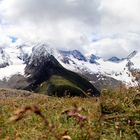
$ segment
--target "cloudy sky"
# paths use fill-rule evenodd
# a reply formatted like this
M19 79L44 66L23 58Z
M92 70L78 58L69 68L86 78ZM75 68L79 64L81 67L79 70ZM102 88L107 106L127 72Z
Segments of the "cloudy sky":
M131 51L135 50L140 51L140 0L0 0L0 46L8 46L11 42L12 38L18 38L17 42L24 41L46 41L53 47L60 49L67 49L65 50L74 49L78 49L87 54L92 53L107 58L115 55L119 57L123 57L130 53Z

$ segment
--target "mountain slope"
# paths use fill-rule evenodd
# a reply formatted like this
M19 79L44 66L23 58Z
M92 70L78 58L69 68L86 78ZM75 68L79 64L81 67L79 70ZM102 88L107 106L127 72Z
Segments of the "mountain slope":
M70 95L75 96L75 95L80 96L85 96L87 91L90 89L91 95L97 96L100 94L98 90L90 83L88 81L77 74L66 69L56 60L54 56L49 53L48 50L47 45L39 45L33 49L33 51L26 66L25 71L26 76L28 77L29 85L27 88L29 90L33 90L39 92L44 92L50 95L50 94L53 95L57 94L58 96L62 96L67 92L65 91L69 92Z
M128 57L120 59L121 60L116 62L108 60L103 60L105 59L94 56L94 58L92 62L90 61L92 59L89 59L89 61L85 62L84 61L80 61L77 59L73 57L69 57L69 59L67 59L67 63L64 62L66 61L62 61L66 58L64 58L60 61L59 62L65 67L73 71L75 71L82 74L83 73L88 73L94 75L96 74L97 75L114 78L115 79L119 81L121 81L128 86L137 86L138 84L135 78L132 74L133 69L134 71L135 63L132 62L135 60L136 54L134 50ZM140 66L138 69L140 70Z
M94 85L102 85L99 87L103 87L104 83L111 83L111 86L117 85L118 86L121 82L126 85L129 86L137 86L139 83L140 79L138 75L140 71L140 66L139 61L140 57L140 53L136 51L134 51L126 56L122 58L118 58L117 56L112 56L110 59L106 60L99 56L97 56L91 53L91 54L87 56L83 54L79 51L78 50L68 51L61 51L54 49L53 49L46 43L26 43L16 46L12 46L4 48L1 49L0 61L0 65L2 66L0 69L0 87L3 80L3 79L10 80L11 76L18 75L26 76L30 74L27 74L35 71L32 69L29 72L29 66L32 68L38 63L35 62L41 62L42 64L37 67L41 66L45 63L46 55L49 54L49 59L55 61L55 63L56 67L53 67L53 69L57 69L57 64L59 68L63 66L65 69L70 70L84 76L89 79L91 83L94 83ZM46 67L49 71L50 74L53 70L48 67ZM26 75L25 72L25 66L27 70L27 64L28 66L28 72L26 69ZM44 50L43 48L44 45ZM42 48L43 50L40 49ZM2 65L5 64L7 65Z

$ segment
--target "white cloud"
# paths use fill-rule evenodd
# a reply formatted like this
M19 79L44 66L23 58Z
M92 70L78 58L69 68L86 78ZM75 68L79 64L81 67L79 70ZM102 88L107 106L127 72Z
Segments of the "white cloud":
M98 12L98 7L99 1L93 0L59 0L61 1L55 0L10 0L12 1L7 0L3 0L3 2L0 7L4 19L10 22L9 33L22 38L26 40L27 39L34 41L35 40L46 40L52 43L55 47L62 48L66 47L67 48L75 48L80 47L84 44L84 40L82 38L87 36L90 34L89 31L92 32L91 28L95 28L94 27L100 20L100 16Z
M132 33L127 33L111 36L103 38L101 38L97 41L93 41L93 42L89 44L89 48L88 49L90 50L90 54L93 53L94 53L99 56L101 56L107 59L113 56L117 56L121 58L125 57L126 56L135 50L138 51L140 51L140 35L135 33L130 32Z
M1 48L9 46L11 44L11 40L3 30L3 29L0 25L0 48L3 47Z
M6 23L6 28L1 28L4 34L16 36L24 40L32 41L45 40L52 44L52 46L62 49L79 49L84 52L89 53L93 52L106 58L116 55L119 57L126 55L135 49L140 51L140 38L140 27L139 29L140 21L140 0L9 0L3 0L0 5L0 16L2 20ZM97 40L93 42L90 40Z

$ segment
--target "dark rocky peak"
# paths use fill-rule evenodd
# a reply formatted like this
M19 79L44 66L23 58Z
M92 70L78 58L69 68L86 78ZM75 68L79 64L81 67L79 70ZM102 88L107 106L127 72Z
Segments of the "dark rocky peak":
M121 59L115 56L112 57L107 60L113 62L117 62L121 61Z
M62 56L64 57L68 57L72 56L77 59L83 61L87 61L85 56L79 51L78 50L75 50L71 51L60 51L60 54L64 55Z
M137 54L137 51L134 51L128 55L127 57L124 57L124 58L118 58L119 57L114 56L109 59L108 59L108 61L117 62L117 63L123 61L123 60L128 60L128 61L131 59ZM128 64L128 65L130 65ZM128 62L129 63L129 62Z
M51 50L47 48L49 46L45 44L39 44L41 45L37 45L33 47L31 56L30 56L25 69L25 73L27 77L33 81L35 80L35 84L39 83L43 81L51 75L55 73L62 67L52 54L50 54Z
M93 54L91 54L89 61L90 63L94 63L97 64L96 60L100 59L101 58Z
M50 61L52 59L53 51L49 46L48 44L44 44L38 43L40 44L36 44L32 49L32 52L30 56L28 64L29 62L31 64L32 63L37 66L41 64L39 63L44 63L44 61L48 60L46 61Z
M128 60L128 64L127 62L126 67L127 67L129 71L133 71L134 69L133 68L134 64L135 63L131 62L131 60Z
M136 49L135 51L134 51L127 56L126 59L129 60L134 57L137 53Z

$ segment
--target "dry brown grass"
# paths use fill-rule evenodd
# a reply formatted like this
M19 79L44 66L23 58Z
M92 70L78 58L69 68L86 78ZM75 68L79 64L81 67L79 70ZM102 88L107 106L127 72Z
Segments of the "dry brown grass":
M140 140L140 105L138 101L139 99L139 89L126 89L122 88L117 90L106 90L102 92L102 97L98 98L84 98L76 97L70 98L66 97L62 98L53 97L49 97L42 95L35 94L29 93L28 94L24 91L16 91L12 90L11 93L16 92L15 96L9 96L10 92L4 89L0 92L2 94L4 91L4 96L0 100L0 139L5 140L68 140Z
M100 114L100 108L99 103L96 99L92 98L77 98L79 97L71 98L65 98L49 97L41 95L35 95L31 97L33 98L27 97L29 98L22 97L12 98L0 99L0 112L2 115L0 119L0 139L13 139L13 140L17 139L26 140L26 139L35 140L44 139L53 140L62 139L66 140L75 139L80 140L78 139L84 140L93 139L99 136L95 126L99 124L95 123L98 121Z

